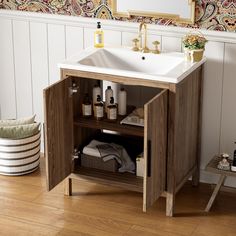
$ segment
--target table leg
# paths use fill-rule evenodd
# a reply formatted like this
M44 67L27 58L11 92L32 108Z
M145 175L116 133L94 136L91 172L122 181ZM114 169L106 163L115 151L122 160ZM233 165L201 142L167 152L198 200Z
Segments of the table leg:
M209 212L212 206L219 191L226 178L226 176L225 175L221 175L219 180L215 188L209 201L205 209L206 212Z

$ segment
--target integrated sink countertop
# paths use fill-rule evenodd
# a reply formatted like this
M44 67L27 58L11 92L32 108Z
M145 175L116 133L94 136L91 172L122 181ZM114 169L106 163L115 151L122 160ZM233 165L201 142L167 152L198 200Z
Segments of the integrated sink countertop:
M83 50L69 59L59 64L60 68L84 71L89 72L99 73L136 78L172 83L178 83L206 61L205 57L199 62L193 63L185 61L184 53L180 53L174 52L157 54L137 52L132 51L130 48L120 47L105 47L100 49L91 47Z

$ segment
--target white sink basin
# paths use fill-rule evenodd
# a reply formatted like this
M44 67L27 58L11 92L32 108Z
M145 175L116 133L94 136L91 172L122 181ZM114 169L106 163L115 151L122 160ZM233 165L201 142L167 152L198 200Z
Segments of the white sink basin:
M60 68L72 69L84 71L101 73L122 76L160 81L173 83L177 83L179 82L204 62L205 60L204 58L201 62L195 63L186 62L183 53L164 53L158 54L135 52L128 48L124 48L106 47L101 49L91 48L86 49L82 51L78 54L69 59L64 62L59 64Z

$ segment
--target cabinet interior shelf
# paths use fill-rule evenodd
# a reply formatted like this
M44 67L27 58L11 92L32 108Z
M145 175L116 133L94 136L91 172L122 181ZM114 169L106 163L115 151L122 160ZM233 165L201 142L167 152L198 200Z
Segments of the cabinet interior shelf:
M130 173L126 173L112 172L95 169L91 168L79 167L78 166L72 175L73 178L80 178L88 180L91 180L101 184L105 184L113 186L120 187L130 190L130 191L143 192L143 179L142 177L138 177L134 174Z
M74 124L81 127L97 129L102 129L114 131L124 134L138 136L143 137L144 135L144 128L142 127L130 125L120 124L121 120L124 119L124 116L118 116L118 119L115 121L109 121L108 119L104 119L99 121L94 118L95 117L88 118L82 117L84 116L78 116L80 117L76 117L74 121Z

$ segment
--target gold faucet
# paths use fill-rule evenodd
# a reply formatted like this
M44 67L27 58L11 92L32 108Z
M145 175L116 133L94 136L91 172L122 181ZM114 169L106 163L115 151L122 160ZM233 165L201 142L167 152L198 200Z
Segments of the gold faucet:
M133 39L132 41L134 45L133 44L132 50L135 51L140 51L144 53L148 53L150 52L155 54L159 54L160 52L160 50L158 48L160 43L159 41L155 41L153 42L154 48L154 50L150 50L147 46L147 24L143 22L141 22L139 26L139 31L138 38ZM143 41L143 32L144 34L144 44ZM144 29L144 33L143 31Z
M140 47L140 51L142 51L144 53L149 53L150 51L148 47L147 46L147 24L143 22L141 22L139 26L139 31ZM142 45L142 30L144 27L144 45Z

